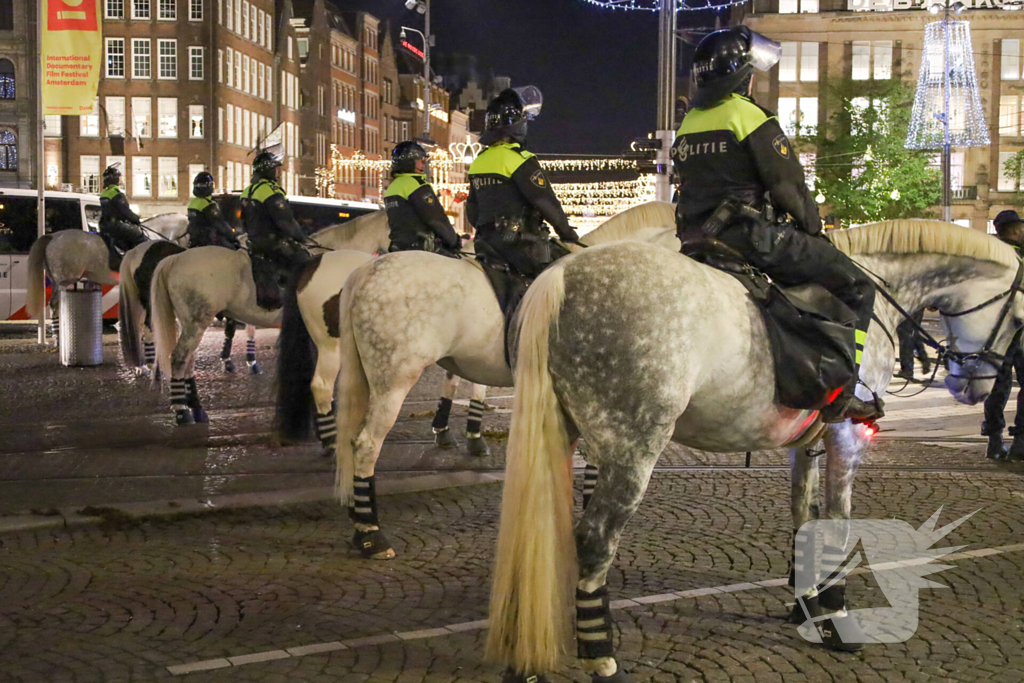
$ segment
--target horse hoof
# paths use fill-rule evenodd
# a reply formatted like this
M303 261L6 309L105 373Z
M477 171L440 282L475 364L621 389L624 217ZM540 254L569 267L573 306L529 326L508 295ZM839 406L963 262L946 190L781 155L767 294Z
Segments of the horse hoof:
M451 433L450 429L446 428L435 433L435 443L439 448L447 450L457 447L457 441Z
M803 607L799 600L794 604L790 614L786 616L787 623L798 625L802 624L809 618L814 618L822 614L817 595L810 597L803 597Z
M864 646L865 635L853 617L847 616L827 618L819 622L819 632L824 646L831 650L839 652L856 652L862 650Z
M231 357L223 360L223 368L225 373L232 374L236 372L236 367Z
M335 444L322 444L322 449L321 453L322 457L327 458L333 457L335 454Z
M204 409L200 408L195 408L191 410L193 416L195 424L203 424L209 422L209 418L207 413Z
M473 456L482 457L490 455L490 450L485 439L482 437L470 438L467 439L467 448L470 455Z
M191 411L188 410L176 411L175 420L177 426L187 426L195 424L195 420Z
M248 363L251 375L262 375L262 369L257 361L252 361Z
M359 551L365 559L378 559L382 560L393 559L396 555L386 536L379 530L365 531L356 530L352 540L353 547Z
M516 673L513 669L509 668L503 673L502 683L549 683L549 679L542 675L529 675Z

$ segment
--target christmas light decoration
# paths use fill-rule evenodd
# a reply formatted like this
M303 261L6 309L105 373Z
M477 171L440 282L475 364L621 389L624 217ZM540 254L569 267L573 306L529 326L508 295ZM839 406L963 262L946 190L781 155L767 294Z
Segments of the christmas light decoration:
M926 25L925 41L911 121L905 146L910 149L938 149L946 145L953 147L985 146L990 144L975 68L968 21L944 20ZM948 78L945 64L948 59Z
M636 10L653 12L660 11L662 0L584 0L589 3L606 9L630 11ZM710 0L706 0L704 5L692 6L680 0L676 0L676 11L699 11L712 10L717 11L748 3L752 0L733 0L720 4L711 4Z

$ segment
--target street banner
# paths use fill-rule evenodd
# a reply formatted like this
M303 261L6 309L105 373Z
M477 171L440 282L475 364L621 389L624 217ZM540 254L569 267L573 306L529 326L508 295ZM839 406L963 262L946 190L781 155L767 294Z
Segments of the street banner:
M93 112L102 62L102 31L99 19L100 0L41 0L41 10L43 19L41 53L42 73L42 97L44 114L77 115Z

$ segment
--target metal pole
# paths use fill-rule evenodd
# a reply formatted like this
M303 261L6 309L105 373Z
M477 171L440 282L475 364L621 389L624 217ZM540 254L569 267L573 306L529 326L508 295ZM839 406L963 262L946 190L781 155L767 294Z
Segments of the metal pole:
M424 43L424 119L424 137L430 140L430 129L431 125L430 116L431 92L431 85L429 72L430 58L430 0L425 0L425 20Z
M950 27L949 6L947 1L943 21L944 47L944 103L943 126L942 168L943 178L943 221L952 222L951 158L950 119L950 96L949 31Z
M42 94L45 69L42 51L43 19L46 9L45 2L34 3L37 13L36 21L37 25L38 75L36 87L37 97L37 180L37 239L45 236L45 195L44 190L45 166L44 155L45 151L44 134L44 112ZM46 343L46 312L48 307L44 302L37 324L37 341L41 344ZM45 290L45 274L43 286Z
M670 149L674 136L675 83L676 77L676 0L662 0L659 17L658 87L657 136L661 141L661 147L658 151L656 157L660 170L656 184L656 198L661 201L671 201L672 192L670 181L671 173Z

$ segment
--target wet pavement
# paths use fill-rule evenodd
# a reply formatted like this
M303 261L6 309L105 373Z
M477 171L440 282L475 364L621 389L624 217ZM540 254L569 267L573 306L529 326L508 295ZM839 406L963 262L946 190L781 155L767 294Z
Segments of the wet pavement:
M213 329L204 341L197 366L200 393L212 419L208 427L175 428L165 392L119 368L112 336L105 348L107 364L95 369L61 368L55 354L8 334L0 335L0 520L24 520L26 511L59 512L60 525L0 533L0 681L123 681L498 682L499 671L480 657L501 484L466 485L454 472L500 476L510 390L493 388L484 427L491 432L492 455L481 459L432 447L429 423L442 373L432 368L412 393L378 463L384 491L380 516L399 556L391 562L363 561L348 545L352 524L329 496L334 464L313 445L279 447L272 436L274 331L260 331L258 354L267 372L263 376L223 375L218 359L221 333ZM959 406L938 387L915 397L889 399L889 413L854 488L854 517L900 518L917 526L943 505L941 524L978 509L979 513L949 535L948 545L967 545L934 580L950 587L922 591L920 629L907 643L872 645L856 656L829 652L805 642L779 618L793 598L777 580L786 575L791 531L788 474L784 452L754 452L749 470L742 454L711 454L672 446L662 459L641 509L629 525L608 582L616 608L616 639L624 666L637 681L767 681L1024 680L1024 581L1024 464L988 462L978 430L980 407ZM865 574L851 579L851 607L884 606L875 579ZM230 497L256 496L246 508L180 514L184 500L214 509ZM156 502L166 509L142 508L133 517L102 508ZM453 427L461 436L467 412L464 403L453 410ZM570 667L552 681L589 681ZM286 505L250 505L286 492ZM72 518L90 506L98 524Z

